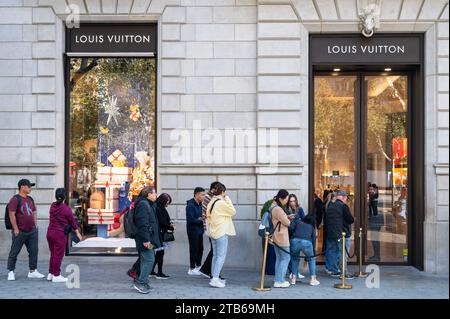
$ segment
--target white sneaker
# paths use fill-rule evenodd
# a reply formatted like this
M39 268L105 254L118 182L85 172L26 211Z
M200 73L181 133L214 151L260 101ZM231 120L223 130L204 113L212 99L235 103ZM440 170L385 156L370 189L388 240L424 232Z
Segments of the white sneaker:
M214 278L210 280L209 285L213 287L220 288L224 288L226 286L225 283L224 283L218 278Z
M37 279L41 279L45 277L44 275L40 273L36 270L32 272L29 272L28 274L28 278Z
M53 275L49 273L47 276L47 281L52 281Z
M188 271L188 275L193 276L200 276L201 274L197 268L193 268L195 269L189 269Z
M8 279L6 280L11 281L15 281L15 275L14 271L10 271L8 274Z
M274 288L285 288L290 287L290 283L287 281L283 281L285 282L274 282Z
M321 283L316 279L312 280L309 282L309 285L314 286L318 285Z
M68 279L67 278L62 276L63 275L58 275L60 276L53 276L52 281L54 283L62 283L67 282Z
M289 281L291 285L295 285L296 283L296 277L294 276L290 276L290 280Z
M201 276L200 268L194 268L193 271L194 275L197 276Z
M302 279L304 279L306 277L301 274L299 272L297 275L297 278Z

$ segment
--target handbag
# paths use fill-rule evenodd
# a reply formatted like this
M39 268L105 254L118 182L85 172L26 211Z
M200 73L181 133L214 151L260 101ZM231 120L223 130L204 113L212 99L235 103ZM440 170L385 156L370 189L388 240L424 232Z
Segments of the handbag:
M58 215L57 219L60 224L63 228L64 233L65 235L69 235L73 231L73 227L70 225L66 225L60 221L59 216Z
M173 231L167 231L163 233L163 242L170 242L175 241L175 239Z

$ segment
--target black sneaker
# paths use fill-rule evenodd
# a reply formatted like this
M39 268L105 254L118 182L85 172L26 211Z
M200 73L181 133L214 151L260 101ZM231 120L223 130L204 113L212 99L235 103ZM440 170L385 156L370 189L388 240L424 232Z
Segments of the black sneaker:
M219 279L223 281L227 280L223 277L219 275ZM211 275L207 276L210 278L208 279L213 279L213 276Z
M329 275L334 278L338 278L342 275L341 274L337 272L334 272Z
M153 272L152 271L150 275L149 276L149 277L154 278L158 277L157 276L157 273Z
M159 279L167 279L171 277L163 273L159 273L161 274L156 274L156 277L154 278Z
M141 284L136 282L134 284L134 288L140 293L142 294L146 294L150 293L153 289L147 284Z
M350 280L354 279L354 276L350 274L346 274L345 277L346 280ZM342 279L342 276L339 276L340 279Z

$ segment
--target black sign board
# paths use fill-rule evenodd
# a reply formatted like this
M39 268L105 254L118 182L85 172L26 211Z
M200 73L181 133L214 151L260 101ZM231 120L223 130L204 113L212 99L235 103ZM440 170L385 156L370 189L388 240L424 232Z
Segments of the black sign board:
M367 38L361 35L342 35L338 36L310 36L310 55L312 64L337 64L341 63L352 64L419 64L421 61L421 54L422 50L421 45L421 36L384 36L380 35Z
M68 28L66 41L67 45L67 52L92 53L116 53L120 52L141 53L152 53L156 54L157 42L157 24L95 24L87 23L85 24L80 24L80 28Z

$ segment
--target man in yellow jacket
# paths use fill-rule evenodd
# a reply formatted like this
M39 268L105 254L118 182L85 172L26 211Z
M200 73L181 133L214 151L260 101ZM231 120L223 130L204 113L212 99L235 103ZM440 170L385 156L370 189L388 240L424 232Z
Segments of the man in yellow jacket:
M207 234L212 240L213 249L212 270L212 278L209 284L213 287L220 288L224 288L226 284L226 280L221 280L219 276L225 261L227 252L228 240L228 236L235 236L236 234L232 219L236 212L236 211L229 197L225 193L226 187L220 182L216 188L216 189L213 197L208 205L206 214L207 220Z

